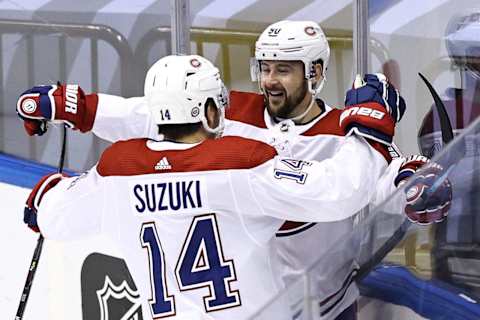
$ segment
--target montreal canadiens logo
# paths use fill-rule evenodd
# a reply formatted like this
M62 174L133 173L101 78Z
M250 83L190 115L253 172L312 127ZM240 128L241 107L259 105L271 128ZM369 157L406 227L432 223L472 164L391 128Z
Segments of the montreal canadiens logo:
M195 59L191 59L190 62L190 63L193 67L198 68L201 66L201 62L197 59L193 58Z
M315 27L310 26L306 26L304 30L307 35L312 36L316 35L317 33L315 29L313 28Z
M37 104L35 100L31 99L27 99L22 102L22 108L24 112L30 114L35 112L37 108Z
M407 193L406 194L407 202L410 203L417 201L421 196L425 187L423 184L421 185L415 185L408 189Z
M194 107L191 111L191 116L193 117L197 117L199 115L200 111L201 110L197 107Z

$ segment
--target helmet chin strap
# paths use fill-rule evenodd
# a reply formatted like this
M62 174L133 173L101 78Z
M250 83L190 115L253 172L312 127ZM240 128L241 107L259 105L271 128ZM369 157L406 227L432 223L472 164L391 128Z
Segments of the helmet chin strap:
M225 116L225 112L224 108L218 108L217 106L217 110L218 110L220 114L219 121L218 125L214 128L210 127L206 118L207 117L203 117L201 120L202 124L206 131L215 135L216 139L222 136L224 130L225 124L225 120L224 122Z

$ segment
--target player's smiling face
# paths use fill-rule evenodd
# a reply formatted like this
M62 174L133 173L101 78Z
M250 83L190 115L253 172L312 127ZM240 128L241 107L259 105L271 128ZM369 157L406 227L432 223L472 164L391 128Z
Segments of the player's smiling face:
M261 78L261 84L267 103L268 112L272 116L283 118L291 118L302 113L308 105L310 101L310 95L308 95L308 89L307 82L304 76L304 64L300 61L276 61L264 60L260 62Z

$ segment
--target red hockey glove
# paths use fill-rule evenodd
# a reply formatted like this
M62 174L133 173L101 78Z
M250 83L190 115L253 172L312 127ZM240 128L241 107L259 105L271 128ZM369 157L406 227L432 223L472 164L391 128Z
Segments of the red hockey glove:
M24 125L25 129L29 135L43 135L47 130L47 122L57 122L64 123L73 129L77 129L84 133L90 131L93 126L98 102L98 98L97 94L86 95L78 85L45 85L43 86L37 86L24 92L19 98L17 102L17 113L24 121Z
M24 221L34 232L39 232L37 221L37 214L38 208L43 197L45 193L55 186L62 178L68 176L60 173L54 173L45 176L35 185L30 194L26 202L24 212Z
M388 146L392 143L395 125L402 117L406 108L404 99L400 96L398 91L389 83L383 74L367 74L363 79L357 78L352 89L347 91L345 102L345 109L342 113L340 119L340 125L344 132L348 135L355 133Z
M437 164L432 164L412 179L414 179L413 184L405 191L407 196L407 204L405 208L405 212L409 220L415 223L424 225L442 221L448 215L448 211L451 205L452 195L452 189L451 184L446 175L449 173ZM402 185L408 177L412 176L425 164L430 161L426 157L420 156L410 156L400 168L395 183L396 186Z
M405 159L403 163L400 167L397 175L394 181L394 185L397 187L407 181L407 179L413 175L418 171L426 164L430 162L429 158L421 155L412 155Z

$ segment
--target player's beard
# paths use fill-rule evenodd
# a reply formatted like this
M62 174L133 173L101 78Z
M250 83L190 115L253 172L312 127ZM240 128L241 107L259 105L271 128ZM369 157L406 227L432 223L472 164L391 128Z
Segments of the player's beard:
M265 88L264 93L265 103L268 111L271 116L285 119L295 117L291 115L295 110L305 98L307 94L308 90L308 85L306 80L304 79L301 85L292 92L289 96L283 86L278 86L274 88ZM279 104L276 104L271 101L268 92L269 90L276 91L283 91L283 103ZM295 112L299 114L305 110L301 110L301 112Z

